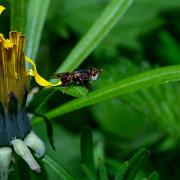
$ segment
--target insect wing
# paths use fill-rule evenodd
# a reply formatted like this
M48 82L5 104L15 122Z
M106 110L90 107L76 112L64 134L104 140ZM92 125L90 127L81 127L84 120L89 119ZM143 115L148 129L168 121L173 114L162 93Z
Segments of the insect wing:
M57 73L52 76L51 79L60 79L64 76L68 74L66 73L70 74L67 72L63 73Z

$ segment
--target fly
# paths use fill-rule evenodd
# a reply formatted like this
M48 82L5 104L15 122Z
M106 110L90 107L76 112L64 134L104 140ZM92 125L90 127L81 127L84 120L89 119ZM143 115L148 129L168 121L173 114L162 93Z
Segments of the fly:
M53 78L58 79L60 79L62 83L62 86L77 85L85 86L86 88L91 89L91 81L92 81L96 80L99 76L99 75L102 71L102 69L92 68L88 69L86 69L78 70L73 72L69 72L59 73L55 74Z

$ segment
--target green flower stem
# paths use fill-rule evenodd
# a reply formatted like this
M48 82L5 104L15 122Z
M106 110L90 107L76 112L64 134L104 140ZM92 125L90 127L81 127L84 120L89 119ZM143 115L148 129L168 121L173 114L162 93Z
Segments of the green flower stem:
M172 82L180 80L180 65L176 65L178 66L169 66L148 71L125 79L120 81L104 87L88 94L87 96L73 100L52 110L45 114L46 117L51 120L63 114L89 106L109 99L141 89L157 85L164 83ZM36 116L33 120L33 124L36 124L42 121L42 119Z
M18 31L24 34L25 32L25 20L26 14L27 0L12 0L11 2L10 0L11 9L11 13L10 30L13 31Z

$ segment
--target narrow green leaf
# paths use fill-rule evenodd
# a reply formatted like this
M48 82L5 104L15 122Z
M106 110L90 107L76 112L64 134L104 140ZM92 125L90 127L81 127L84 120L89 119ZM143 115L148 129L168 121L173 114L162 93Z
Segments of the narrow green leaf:
M129 168L127 174L127 179L130 180L134 180L137 174L141 169L142 168L143 168L147 161L149 157L150 152L145 149L141 149L136 153L135 153L133 157L131 157L133 158L129 160Z
M84 97L77 99L71 101L52 110L45 114L48 119L52 119L68 112L71 112L78 109L101 102L105 100L135 91L141 89L157 85L164 83L172 82L180 80L180 65L176 65L178 66L169 66L148 71L125 79L104 87L90 93L85 97ZM33 124L35 124L42 121L40 118L34 118Z
M103 163L100 163L98 167L99 173L99 179L102 180L108 180L107 170Z
M177 41L169 32L165 31L161 31L159 34L159 36L161 43L157 49L156 49L160 54L162 57L163 61L167 61L170 64L179 64L180 60L179 61L180 53L180 47L178 42Z
M54 143L54 132L52 122L47 119L43 114L35 112L34 115L41 117L43 120L44 118L45 126L46 124L46 129L48 137L49 142L51 146L53 149L54 150L56 150Z
M89 127L85 127L82 129L81 136L81 159L83 164L88 167L88 169L92 172L90 173L95 174L94 158L93 151L93 139L91 129Z
M147 179L147 175L142 171L140 169L140 172L139 170L133 180L143 180Z
M109 3L109 4L105 9L102 14L87 33L72 51L65 60L62 65L58 68L57 72L72 71L78 67L83 61L98 45L115 25L119 19L120 19L131 4L134 0L114 0ZM71 88L67 90L63 90L63 88L59 88L60 91L62 91L67 94L71 95L75 97L79 97L84 96L87 92L86 90L78 87L77 88L75 87L76 88ZM27 55L33 58L34 58L33 52L31 56L31 51L32 47L29 47L32 45L27 45ZM28 44L32 44L33 47L33 45L30 41ZM32 31L35 32L37 31Z
M135 153L131 159L127 161L120 165L119 169L117 171L115 176L115 180L124 180L122 179L134 180L137 175L137 180L140 176L141 177L145 175L141 172L141 167L142 169L145 163L146 163L149 156L149 151L148 151L145 149L141 149L136 153Z
M88 93L88 89L84 87L78 86L73 86L71 87L58 87L54 89L57 90L58 90L62 92L63 93L70 95L74 97L79 97L77 98L81 97L85 97Z
M95 163L95 167L97 167L98 171L99 179L102 180L108 180L108 176L107 167L104 165L106 164L105 161L106 163L105 159L104 144L103 140L101 139L96 145L94 149L94 155Z
M124 177L129 167L129 162L127 161L122 164L120 166L117 171L115 175L115 179L113 180L122 180Z
M48 9L50 2L50 0L29 0L27 7L26 32L26 38L27 36L26 45L26 55L31 58L34 59L36 58L37 51L39 46L41 35ZM18 0L20 1L22 0Z
M33 96L33 98L28 105L28 112L34 113L37 112L35 113L40 113L44 105L47 103L48 99L50 99L50 98L54 92L54 89L52 88L45 88L43 89L38 92L37 93L38 89L33 90L34 92L32 93L36 93Z
M50 168L51 168L54 173L58 175L57 176L61 179L59 180L73 180L73 178L69 173L63 166L59 164L50 157L51 156L46 155L42 160L43 163L48 165L49 167Z
M146 175L148 174L140 170L136 175L136 177L132 180L159 180L159 175L156 171L152 172L150 175Z
M134 0L112 0L109 4L105 9L102 14L97 20L87 33L72 51L57 71L59 72L70 71L71 71L77 68L83 61L98 45L104 38L115 25L120 18L121 18L133 1Z
M94 175L85 164L82 164L81 167L82 172L85 176L84 180L96 180L96 177Z
M10 30L13 31L18 31L23 33L24 35L25 31L25 27L26 13L27 4L27 0L10 0L11 9L11 13Z
M60 87L51 88L47 89L43 89L35 95L35 98L33 98L28 107L29 112L35 113L34 112L40 113L43 107L56 91L58 91L58 90L65 94L67 94L71 96L79 98L81 97L85 97L88 93L88 89L84 87L72 86L74 87L64 87L60 86Z

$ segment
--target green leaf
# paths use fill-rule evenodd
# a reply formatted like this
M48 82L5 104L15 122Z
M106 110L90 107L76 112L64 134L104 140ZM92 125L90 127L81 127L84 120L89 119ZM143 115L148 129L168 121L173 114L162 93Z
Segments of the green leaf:
M162 59L163 59L163 63L165 61L167 61L168 64L179 64L180 62L180 47L178 42L171 34L166 31L161 31L159 34L160 41L161 41L160 45L156 49L159 54L160 54Z
M124 142L112 139L116 145L124 146L129 149L134 148L135 151L138 146L145 147L151 145L157 141L163 134L173 135L173 137L179 137L179 124L177 119L179 112L175 110L178 109L180 101L178 93L180 89L179 83L172 83L153 87L129 94L123 95L98 104L90 108L96 121L100 125L102 129L111 134L121 138L126 139ZM139 64L138 65L130 61L121 59L119 60L117 59L115 63L111 63L105 64L102 68L106 70L103 72L102 76L96 83L95 88L101 87L105 84L111 84L111 83L122 79L129 76L148 69L151 68L149 64L144 62ZM143 133L143 136L140 135Z
M155 171L150 174L151 175L146 175L146 173L144 173L144 172L140 170L136 175L137 176L133 179L136 180L143 180L141 179L145 180L147 179L150 180L159 180L159 174Z
M144 176L144 172L142 171L149 157L150 152L145 149L141 149L136 153L135 153L131 159L127 161L120 165L119 169L117 171L115 176L115 180L121 180L125 179L130 180L138 179L140 177Z
M68 112L71 112L75 110L95 104L111 98L136 91L140 89L141 89L153 86L164 83L172 82L180 80L180 66L178 65L176 66L169 66L148 71L133 76L109 85L97 90L90 93L85 97L73 100L58 107L52 110L45 114L48 119L52 119ZM35 124L42 121L40 118L34 118L33 124Z
M82 129L81 138L81 158L82 162L91 172L91 173L95 175L94 157L93 150L93 139L91 129L89 127L85 127Z
M58 87L54 89L57 90L61 91L61 92L72 96L75 97L79 98L80 97L85 97L88 93L88 89L84 87L78 86L74 86L70 87Z
M103 163L100 163L98 167L99 173L99 179L102 180L108 180L107 170Z
M60 86L60 87L51 88L47 89L44 89L37 93L28 106L28 110L33 113L35 112L40 113L41 111L44 106L52 96L55 92L59 90L60 91L63 93L67 94L71 96L79 98L80 97L85 97L88 93L88 89L84 87L73 86L71 87L65 87Z
M141 180L144 179L142 180L146 179L146 176L144 172L140 170L140 172L139 170L133 180Z
M10 1L11 9L11 13L10 30L13 31L18 31L23 33L23 34L25 33L26 11L27 4L27 0L12 0Z
M98 45L104 38L117 22L120 19L131 4L133 0L113 0L107 7L103 12L102 14L87 33L72 51L62 64L57 71L58 72L71 71L77 68L83 61ZM88 92L78 87L76 88L63 91L68 94L76 97L83 96ZM59 88L60 91L64 90L61 88ZM27 54L28 56L28 51Z
M38 116L44 119L45 125L46 125L46 129L48 137L49 142L53 150L56 150L54 143L54 134L52 122L47 119L43 114L40 114L35 112L34 115Z
M96 177L94 175L85 164L82 164L81 167L81 169L85 176L84 180L96 180Z
M80 149L79 136L71 133L67 130L63 128L60 124L55 124L53 130L54 128L54 141L56 149L56 151L53 150L50 145L47 137L46 128L44 123L42 123L37 126L33 128L33 129L43 141L45 143L46 147L46 152L50 157L50 158L55 160L60 166L63 165L74 179L80 179L81 170L80 165ZM60 179L52 169L47 165L42 162L44 166L45 171L47 175L48 179L58 180Z
M26 55L31 58L34 59L36 58L37 52L39 45L43 27L45 22L46 14L47 16L48 9L50 2L50 0L29 0L27 9L26 30L26 38L27 36L26 45Z
M128 10L126 14L116 26L111 33L107 36L96 50L94 54L100 57L108 57L109 59L118 55L120 46L134 48L139 51L142 47L142 43L139 38L142 34L146 34L153 31L159 27L164 25L164 16L160 16L161 13L171 9L179 7L180 4L178 0L169 1L159 0L158 1L152 0L148 0L144 1L140 0L135 0L133 4ZM78 36L78 38L82 36L88 29L91 25L97 18L108 0L85 0L87 1L77 0L70 3L66 0L53 0L51 10L51 16L49 19L47 26L55 33L59 36L65 38L69 38L71 31ZM60 10L55 7L61 7ZM53 20L57 17L57 21Z
M98 173L98 178L101 180L108 180L108 174L107 169L105 165L105 159L104 144L103 139L98 139L98 142L96 142L96 145L94 149L94 155L95 163L95 167L97 167Z
M41 111L43 107L47 102L50 97L51 97L54 92L54 89L52 88L46 88L42 90L41 90L33 95L33 97L32 102L31 100L28 106L28 111L32 113L41 113ZM43 102L42 100L43 98ZM36 92L36 89L35 90Z
M112 0L103 12L101 16L97 20L91 28L87 33L72 51L65 60L58 70L57 69L58 72L71 71L77 68L85 59L98 45L104 38L115 25L118 21L123 15L126 11L133 1L134 0Z
M129 167L129 162L127 161L122 164L120 166L117 171L115 175L115 179L113 180L122 180L124 177Z
M127 180L134 180L135 177L140 170L143 169L149 157L150 153L150 152L145 149L141 149L136 153L135 153L133 157L131 157L133 158L129 160L129 168L127 172Z
M46 155L42 160L43 163L49 166L49 168L51 168L54 173L58 175L61 180L73 180L73 178L69 173L63 166L59 164L50 157L51 156Z
M148 178L150 180L159 180L159 176L158 172L155 171L151 173Z

